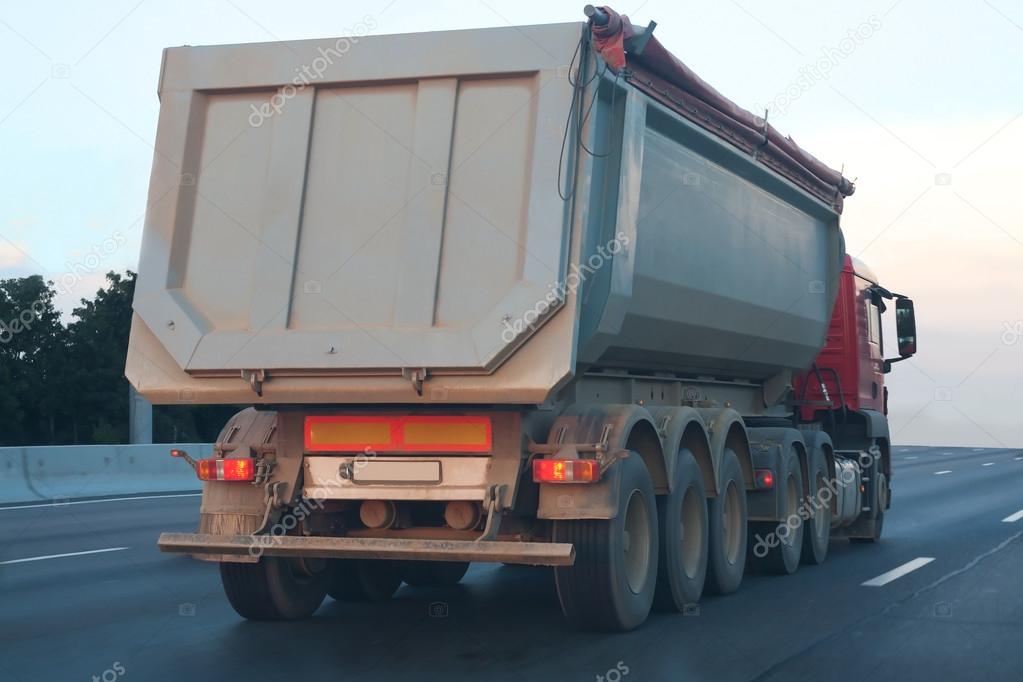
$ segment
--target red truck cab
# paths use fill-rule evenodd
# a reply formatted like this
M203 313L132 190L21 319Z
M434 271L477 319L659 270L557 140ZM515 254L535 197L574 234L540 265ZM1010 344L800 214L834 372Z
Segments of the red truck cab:
M868 410L887 415L886 390L884 386L884 375L890 368L890 363L911 357L916 351L915 326L912 301L881 286L877 277L865 263L847 254L840 276L837 295L825 343L814 364L794 380L795 393L801 421L810 422L822 410L840 410L844 413ZM895 299L899 341L899 358L886 360L884 356L884 341L882 327L882 315L887 309L886 301Z

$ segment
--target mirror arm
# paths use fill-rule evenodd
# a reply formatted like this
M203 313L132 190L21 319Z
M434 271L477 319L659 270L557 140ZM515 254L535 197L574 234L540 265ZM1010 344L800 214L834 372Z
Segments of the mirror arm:
M890 373L892 364L906 360L911 358L913 355L905 355L907 356L902 356L883 360L883 373Z

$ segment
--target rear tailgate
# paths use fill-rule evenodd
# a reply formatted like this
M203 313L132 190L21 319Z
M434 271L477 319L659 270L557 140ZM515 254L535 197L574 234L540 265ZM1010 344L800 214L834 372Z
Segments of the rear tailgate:
M238 379L240 371L261 371L276 377L395 373L417 368L469 374L491 374L539 324L508 333L508 321L545 299L566 271L570 236L568 207L558 194L558 158L572 91L566 75L582 26L564 24L394 36L170 49L165 52L158 133L136 297L129 375L143 393L183 382L151 368L163 352L192 377ZM540 373L550 387L570 365L572 338L567 335L558 345L564 348Z

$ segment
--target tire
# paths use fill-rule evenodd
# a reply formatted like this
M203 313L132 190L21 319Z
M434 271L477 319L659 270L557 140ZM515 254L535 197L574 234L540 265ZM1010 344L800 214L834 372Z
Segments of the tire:
M469 562L443 562L407 561L401 567L401 574L405 582L412 586L421 587L440 587L453 586L459 583L466 573L469 567Z
M327 595L338 601L364 601L371 602L387 600L393 596L402 583L398 568L394 562L379 560L333 560L331 564L331 574L328 582Z
M632 630L644 623L652 606L656 587L658 556L657 507L650 475L642 459L636 452L613 465L620 468L618 496L618 513L614 519L554 521L554 541L571 543L575 546L576 558L574 565L554 568L558 596L565 618L578 629L618 632Z
M886 475L880 471L880 467L876 463L871 471L876 478L877 484L874 488L875 499L872 504L876 510L876 516L872 519L857 521L854 526L857 536L850 535L850 542L855 544L872 543L878 543L881 539L883 529L885 510L888 504L887 497L888 487Z
M325 598L329 573L325 562L321 560L306 560L263 556L258 563L220 563L221 580L228 599L235 611L242 617L252 620L294 620L306 618L313 614Z
M741 584L745 569L748 522L746 491L738 458L732 449L726 448L721 461L719 496L708 500L709 554L707 577L707 587L716 594L728 594L736 591Z
M760 522L753 524L754 536L750 542L750 554L754 567L758 570L779 575L788 575L796 572L800 564L806 523L798 513L804 501L802 469L797 451L791 447L783 458L783 472L777 492L781 503L781 520L777 522ZM764 539L772 540L765 544ZM789 523L793 518L796 523Z
M706 578L708 561L708 520L705 488L702 473L692 453L686 449L679 450L674 483L671 494L657 497L659 540L659 557L657 581L653 607L659 611L673 611L684 612L686 606L698 602L702 594Z
M824 563L828 552L832 517L831 498L825 501L822 495L822 490L831 490L828 486L828 470L824 454L810 459L808 487L810 494L807 500L807 509L814 513L806 522L806 530L803 537L802 562L809 565L820 565Z

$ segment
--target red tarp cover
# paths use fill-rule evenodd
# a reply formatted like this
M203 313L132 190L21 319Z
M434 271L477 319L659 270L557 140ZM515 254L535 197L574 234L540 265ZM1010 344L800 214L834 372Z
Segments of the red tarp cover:
M595 48L610 68L626 77L629 82L681 115L738 147L754 155L763 163L834 207L840 213L842 209L843 197L851 195L855 188L853 183L798 146L792 138L783 136L770 124L735 104L699 77L652 36L639 56L626 53L624 41L638 33L627 18L606 7L601 7L610 19L605 26L591 25Z

